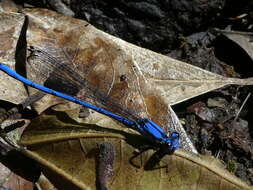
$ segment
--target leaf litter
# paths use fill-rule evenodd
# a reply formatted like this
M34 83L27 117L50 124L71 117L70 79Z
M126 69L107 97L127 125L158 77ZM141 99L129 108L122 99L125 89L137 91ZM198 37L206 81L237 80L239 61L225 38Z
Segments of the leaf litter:
M237 83L246 85L247 81L230 79L224 81L225 78L218 75L212 74L199 69L198 68L193 68L189 66L184 67L183 63L175 60L169 59L162 58L156 54L152 54L152 52L148 51L143 54L139 58L136 54L138 48L134 46L127 44L124 42L115 38L114 41L123 46L126 50L131 56L130 57L137 63L137 67L151 84L155 84L155 86L160 85L161 87L156 89L157 90L155 95L162 94L162 101L168 104L174 104L182 101L203 93L223 86L229 84ZM176 97L170 94L170 95L166 100L167 94L163 91L162 87L164 87L167 83L171 85L165 90L166 93L167 89L180 89L176 86L180 84L181 89L185 92L185 87L187 92L195 89L194 94L187 94L180 97ZM172 61L172 68L167 68L160 63L169 61L168 60ZM191 71L194 71L194 69L198 72L194 74L199 74L199 77L196 76L197 80L191 79ZM208 75L212 79L217 78L218 80L210 81L215 84L209 84L208 79ZM151 69L143 63L150 62L153 67ZM200 81L203 82L203 79L206 82L204 86L200 86ZM189 84L194 86L190 90L186 88ZM176 70L181 69L185 73L177 73ZM167 76L167 72L175 74L174 76ZM156 57L159 61L152 59L152 56ZM190 81L188 78L183 78L189 74ZM103 34L110 39L113 37ZM150 93L150 91L143 93L145 95ZM149 87L148 86L144 86L142 90ZM206 76L207 78L202 78L201 75ZM248 80L248 84L251 84L251 80ZM141 49L140 53L145 51ZM147 57L151 59L147 61ZM141 58L145 58L142 62ZM170 78L173 81L169 81ZM177 90L173 93L178 92ZM152 70L155 68L157 70ZM162 71L165 69L165 72ZM147 69L148 71L144 70Z

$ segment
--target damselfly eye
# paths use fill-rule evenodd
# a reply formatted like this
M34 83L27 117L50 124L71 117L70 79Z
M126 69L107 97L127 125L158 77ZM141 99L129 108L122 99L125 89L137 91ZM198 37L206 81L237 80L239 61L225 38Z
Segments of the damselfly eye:
M176 132L172 132L170 136L172 138L179 138L179 134Z

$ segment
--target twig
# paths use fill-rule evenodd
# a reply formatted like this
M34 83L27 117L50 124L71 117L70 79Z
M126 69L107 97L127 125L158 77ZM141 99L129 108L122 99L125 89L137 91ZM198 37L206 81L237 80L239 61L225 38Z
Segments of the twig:
M236 115L236 116L233 121L234 123L238 118L238 117L244 106L249 98L251 94L250 92L245 99L239 110Z

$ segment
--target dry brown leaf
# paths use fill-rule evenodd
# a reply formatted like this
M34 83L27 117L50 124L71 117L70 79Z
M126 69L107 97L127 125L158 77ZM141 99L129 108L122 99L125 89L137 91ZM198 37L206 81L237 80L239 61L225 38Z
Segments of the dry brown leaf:
M36 46L43 48L49 48L53 44L54 48L62 49L71 59L77 66L84 67L81 72L87 72L88 66L96 66L105 67L93 74L93 78L98 76L95 83L104 84L103 80L99 78L100 77L107 81L111 81L111 88L115 87L119 76L124 75L130 80L136 80L132 75L136 74L138 80L134 86L138 85L144 97L146 94L155 96L159 95L167 104L172 105L212 90L231 84L248 85L253 83L252 79L242 80L244 79L228 78L224 77L204 70L143 48L138 47L101 31L88 24L87 22L60 15L51 11L40 9L31 9L24 12L30 17L30 22L27 39L29 45ZM101 76L101 73L106 71L114 76ZM40 78L35 79L35 76L30 76L30 78L38 81L43 80ZM60 54L54 50L50 51ZM91 65L92 60L95 65ZM113 78L109 80L108 77Z
M14 69L16 61L15 60L15 56L17 44L18 38L19 40L21 30L24 23L25 18L23 14L13 13L8 13L0 11L0 44L1 42L0 49L0 62L5 64ZM27 95L27 94L22 83L17 81L5 74L5 73L1 72L0 75L0 94L1 100L9 101L10 102L15 103L19 103L28 96Z
M72 121L73 123L59 120L60 113L55 115L44 115L34 121L24 134L21 143L28 147L26 154L39 162L42 166L44 173L59 190L72 189L96 189L96 185L97 145L98 142L109 142L113 144L116 150L115 161L113 169L113 175L108 182L109 189L143 189L147 190L160 189L160 190L167 189L192 189L197 190L201 189L228 190L253 189L224 169L221 163L212 157L206 156L199 156L180 150L176 151L173 155L165 155L161 161L153 165L154 159L154 151L147 151L135 157L134 150L142 145L146 144L144 138L131 132L131 130L105 127L106 126L116 126L111 123L101 120L99 125L79 125Z
M13 1L9 0L2 0L0 3L0 11L11 12L18 12L18 7Z

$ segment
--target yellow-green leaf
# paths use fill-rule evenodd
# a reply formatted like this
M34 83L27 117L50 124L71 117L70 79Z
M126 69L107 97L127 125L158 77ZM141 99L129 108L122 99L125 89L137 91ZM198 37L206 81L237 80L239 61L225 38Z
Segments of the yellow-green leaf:
M141 136L128 129L125 129L114 124L102 119L98 123L103 124L103 127L93 124L79 124L73 121L64 120L65 117L56 114L54 115L44 115L33 121L31 126L26 130L21 140L21 144L27 146L26 154L38 161L41 165L45 174L57 188L61 190L70 189L96 189L96 169L98 154L97 143L102 142L109 142L113 144L115 148L115 160L113 170L113 175L108 182L108 189L126 189L137 190L170 189L174 190L183 189L203 189L226 190L253 189L249 186L223 168L222 164L217 160L212 157L195 155L181 150L176 151L173 155L165 155L162 160L153 165L155 151L151 150L145 152L135 157L134 151L139 147L147 144L147 141Z

